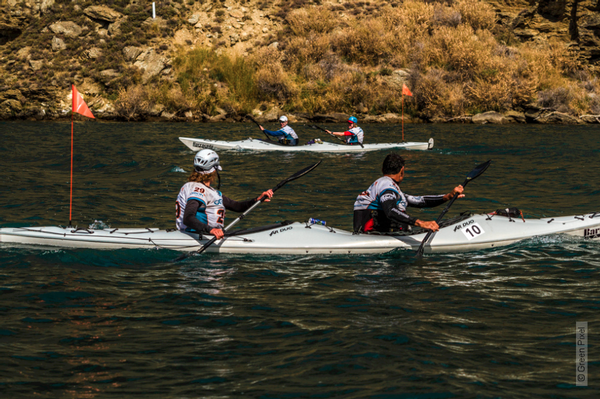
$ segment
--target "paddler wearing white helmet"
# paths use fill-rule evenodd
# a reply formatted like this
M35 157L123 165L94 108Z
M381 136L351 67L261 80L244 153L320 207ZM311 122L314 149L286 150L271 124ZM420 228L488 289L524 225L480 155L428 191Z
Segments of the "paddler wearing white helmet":
M262 131L268 135L272 136L277 137L279 142L285 145L294 146L298 144L298 136L294 130L288 125L289 121L285 115L279 116L279 121L281 128L275 131L271 131L264 128L263 126L259 125L259 127Z
M219 187L215 188L211 186L219 177L218 171L222 170L217 153L213 150L205 149L198 152L194 158L194 170L188 178L188 182L184 184L178 195L176 203L176 226L178 230L212 235L219 239L223 237L223 230L226 210L237 212L244 212L263 197L267 197L266 201L273 197L273 191L269 190L262 193L259 197L239 202L226 197L219 191Z

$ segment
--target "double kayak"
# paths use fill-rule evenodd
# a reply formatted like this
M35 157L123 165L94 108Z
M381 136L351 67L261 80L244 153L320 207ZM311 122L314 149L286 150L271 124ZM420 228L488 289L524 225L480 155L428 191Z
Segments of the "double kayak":
M273 255L326 254L379 254L397 250L417 250L426 234L423 230L403 235L359 234L319 224L296 222L282 222L275 224L232 232L208 248L207 252L230 254L266 254ZM472 251L500 247L536 237L564 234L583 239L600 239L600 211L589 214L537 219L525 219L493 214L466 214L441 222L440 228L425 247L425 252L430 253ZM112 228L97 230L68 227L32 227L0 228L0 244L5 245L38 245L71 248L110 249L132 248L165 249L184 251L197 250L212 237L178 231L171 231L152 228Z
M188 148L194 151L198 151L202 149L221 150L276 151L287 152L304 151L338 153L347 153L373 151L394 149L417 150L428 150L433 148L434 144L433 137L427 142L378 143L374 144L353 145L339 144L315 140L303 145L291 146L284 145L277 142L260 139L249 138L245 140L235 141L225 141L194 138L179 137L179 140L183 142Z

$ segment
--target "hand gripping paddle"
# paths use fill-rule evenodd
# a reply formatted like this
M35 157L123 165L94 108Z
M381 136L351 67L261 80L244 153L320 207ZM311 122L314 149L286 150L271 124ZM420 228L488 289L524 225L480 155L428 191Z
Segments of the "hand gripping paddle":
M468 174L465 180L462 184L464 188L471 181L483 174L491 164L491 160L490 160L479 165ZM434 233L433 231L429 231L421 243L416 255L417 258L421 258L424 251L424 247L428 242L430 238ZM456 193L442 212L436 220L438 224L449 209L455 200L458 196L458 193Z
M260 129L260 127L261 125L250 115L249 114L245 116L256 124ZM263 132L269 141L272 141L269 135L263 131L261 130Z

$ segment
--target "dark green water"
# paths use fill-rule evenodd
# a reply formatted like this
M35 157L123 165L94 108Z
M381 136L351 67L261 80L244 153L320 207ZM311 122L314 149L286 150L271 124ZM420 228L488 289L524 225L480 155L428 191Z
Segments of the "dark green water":
M0 396L5 397L136 397L377 398L596 398L600 395L596 327L600 321L600 242L550 236L491 251L427 256L417 265L410 254L377 256L329 257L312 256L278 257L203 255L175 265L170 261L179 254L163 250L102 251L0 246ZM516 205L530 218L600 211L600 132L597 126L523 126L407 125L406 136L411 141L437 140L433 152L402 152L408 163L403 189L410 194L443 194L459 183L475 165L492 158L492 168L467 187L467 198L454 203L448 217L467 210L485 212ZM84 227L97 220L114 227L174 227L174 201L191 168L193 153L176 139L180 136L230 140L262 136L252 124L124 124L79 122L75 127L74 223ZM353 199L377 178L385 152L350 155L289 154L222 152L222 192L236 200L254 196L317 159L324 159L319 169L279 190L272 202L255 209L239 227L316 217L335 227L351 229ZM0 226L68 224L69 208L70 127L69 123L0 122ZM575 387L575 322L588 321L590 329L589 388ZM365 125L366 142L399 141L399 126ZM411 211L421 219L435 219L442 208ZM303 141L320 136L295 125Z

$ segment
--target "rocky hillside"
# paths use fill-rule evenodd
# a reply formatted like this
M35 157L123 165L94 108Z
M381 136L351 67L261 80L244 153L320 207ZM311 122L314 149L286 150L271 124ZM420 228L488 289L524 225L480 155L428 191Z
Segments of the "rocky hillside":
M75 84L98 119L143 120L236 121L251 113L262 120L273 120L281 113L291 114L293 120L339 120L356 113L363 122L398 121L402 105L401 88L406 83L415 96L405 98L405 111L413 121L447 121L489 123L527 122L596 123L600 121L600 0L460 0L420 1L293 0L289 2L271 2L264 0L181 0L155 2L156 18L152 14L152 3L138 0L111 0L102 2L63 0L0 0L0 119L56 119L70 116L71 84Z

